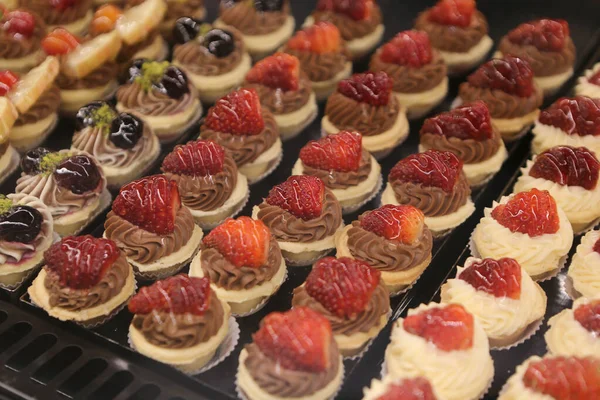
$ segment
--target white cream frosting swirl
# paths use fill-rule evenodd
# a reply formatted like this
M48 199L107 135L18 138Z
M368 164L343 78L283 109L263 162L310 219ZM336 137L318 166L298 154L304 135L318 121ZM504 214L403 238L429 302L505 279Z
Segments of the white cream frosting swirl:
M587 96L593 98L600 98L600 86L594 84L589 82L590 78L600 71L600 63L596 63L592 68L585 71L583 76L579 77L578 82L574 90L576 95L581 96Z
M560 145L564 145L576 147L585 147L594 152L598 158L600 156L600 136L587 135L581 136L577 134L567 134L561 128L543 124L538 121L537 120L532 131L534 136L532 144L532 151L534 154L538 154L550 148Z
M406 379L410 379L421 378L428 379L423 376L402 376L392 377L388 375L381 380L373 379L369 388L365 388L363 391L364 396L362 400L378 400L382 396L386 394L389 389L390 385L397 385L402 383ZM436 400L445 400L445 398L439 395L436 391L432 385L432 392Z
M498 400L556 400L551 396L533 391L524 385L523 381L523 377L530 363L540 361L543 359L538 356L532 356L526 360L521 365L517 367L516 371L508 380L501 391Z
M583 296L591 298L600 294L600 255L593 250L596 241L600 239L600 231L594 230L584 235L574 255L568 272L568 276L572 281L574 289Z

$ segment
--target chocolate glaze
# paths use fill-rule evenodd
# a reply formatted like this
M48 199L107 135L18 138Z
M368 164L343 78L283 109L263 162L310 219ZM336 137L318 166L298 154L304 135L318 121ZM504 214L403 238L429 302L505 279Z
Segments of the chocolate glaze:
M307 51L302 51L285 47L283 51L296 57L300 60L301 70L305 73L312 82L322 82L331 80L344 70L346 63L350 61L349 55L345 49L339 52L323 53L320 54Z
M310 80L303 74L299 81L299 86L298 90L294 90L284 91L280 89L276 89L266 86L260 84L244 82L244 87L250 89L255 89L259 96L261 105L276 115L280 115L290 113L298 110L308 103L312 92L312 88Z
M41 41L46 34L47 28L42 18L37 14L29 10L25 10L31 12L35 20L35 27L32 36L28 38L24 37L15 38L13 35L1 29L0 32L0 59L15 59L28 56L41 49Z
M503 54L509 54L524 59L528 61L536 77L544 77L564 73L574 66L576 51L575 45L570 37L567 38L565 45L561 51L542 51L531 45L522 45L513 43L506 36L501 39L498 49Z
M47 25L64 25L69 24L85 17L88 12L92 10L92 0L78 0L74 5L62 10L51 6L49 0L19 0L20 6L30 9L40 15Z
M473 15L470 26L464 27L437 24L429 20L429 10L426 10L417 17L415 24L415 29L424 31L428 33L432 46L439 50L449 52L466 53L472 48L480 42L482 38L488 34L488 24L486 18L478 9Z
M284 25L287 18L290 14L290 6L289 1L285 0L281 11L265 12L257 11L248 1L238 2L233 5L227 5L222 3L220 7L220 14L219 18L227 25L232 26L245 35L265 35L274 32Z
M189 92L184 94L181 98L177 99L171 97L166 94L154 89L148 91L144 90L140 84L136 82L133 82L120 86L116 93L117 102L124 107L142 115L151 116L167 116L180 113L189 109L193 104L197 97L196 89L188 82Z
M363 20L355 20L343 14L327 11L320 11L316 10L311 14L315 22L326 21L333 23L339 30L342 38L347 41L364 37L374 32L377 27L382 23L382 15L380 7L374 3L370 17Z
M15 123L15 126L21 126L34 123L44 119L57 112L61 100L59 88L55 85L53 85L45 91L31 108L24 113L19 115L19 117Z
M494 137L485 140L461 139L454 137L448 137L444 135L429 133L421 134L420 139L420 143L427 149L433 149L441 151L449 151L453 153L466 164L472 164L481 162L489 159L497 153L502 143L501 135L494 129Z
M459 86L459 96L465 104L478 100L484 101L488 107L492 118L506 119L522 117L538 109L543 104L543 93L537 89L529 98L520 97L516 95L509 94L500 90L481 88L473 86L466 81Z
M227 30L234 35L234 51L225 57L217 57L208 51L207 47L200 45L195 39L182 45L176 45L174 49L173 60L184 66L186 70L194 74L205 76L218 76L230 72L239 66L245 53L245 46L239 34L233 30Z
M361 160L357 171L342 172L331 170L324 170L308 166L303 163L303 174L319 177L329 189L345 189L349 187L355 186L366 180L370 173L372 165L370 153L363 149Z
M118 72L118 68L117 64L111 61L108 61L84 77L80 78L72 77L60 72L59 73L56 79L56 85L58 85L60 89L67 90L78 90L96 88L105 86L116 79Z

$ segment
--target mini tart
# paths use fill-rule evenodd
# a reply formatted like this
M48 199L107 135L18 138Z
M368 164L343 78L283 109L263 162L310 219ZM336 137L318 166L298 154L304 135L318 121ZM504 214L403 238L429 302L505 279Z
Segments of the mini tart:
M35 27L31 37L25 37L21 35L16 37L3 30L0 30L0 69L5 70L10 70L22 73L26 72L40 63L40 59L44 58L44 53L41 47L41 41L46 34L47 28L45 23L39 15L32 13L35 21ZM44 7L49 8L48 3L44 1Z
M389 396L389 392L393 387L398 386L404 388L407 383L415 384L416 383L426 384L431 393L424 393L420 391L416 392L401 392L402 394L409 393L409 395L416 393L417 396L422 395L424 396L429 394L434 397L422 397L426 399L432 398L432 400L441 399L440 395L435 390L424 376L414 376L411 374L407 374L402 377L392 377L388 375L384 376L382 380L373 379L369 387L363 389L363 400L379 400L382 396L387 395ZM422 388L416 387L417 391Z
M539 324L545 315L547 298L542 288L535 282L531 278L524 269L520 268L521 278L520 295L518 299L507 297L497 297L483 290L478 290L466 281L459 278L462 272L480 259L471 257L466 260L464 267L457 267L456 278L448 280L441 288L441 303L457 303L462 305L477 318L488 337L491 347L500 348L513 345L526 338Z
M574 297L582 296L590 298L594 297L600 293L600 257L600 253L594 250L600 237L600 231L592 230L584 235L581 240L572 259L567 276L572 286L575 293L568 293Z
M23 194L10 194L6 197L12 201L13 206L17 205L30 207L38 211L41 215L43 219L40 227L40 231L32 241L28 243L23 243L12 241L0 240L0 284L10 287L17 285L35 269L43 263L43 252L48 249L54 240L53 219L48 207L36 197Z
M295 21L291 13L290 1L283 0L283 5L281 11L269 11L265 12L257 11L251 2L221 2L219 12L219 18L214 22L214 26L225 29L232 27L241 32L244 42L249 53L255 61L272 53L286 42L293 34L295 27Z
M484 330L478 320L474 318L473 342L471 348L463 350L445 351L440 349L434 344L424 338L408 332L403 327L404 318L400 318L394 323L391 335L391 342L388 346L385 353L385 364L390 377L422 376L427 378L442 400L479 400L487 390L494 375L494 365L489 350L488 340ZM408 310L408 316L414 315L427 310L445 306L435 303L422 304L417 308Z
M75 35L80 35L86 32L93 16L92 5L92 0L78 0L73 4L62 10L49 4L47 0L20 0L19 5L31 10L38 14L44 21L47 26L48 31L52 31L55 27L62 27Z
M593 83L592 79L600 72L600 63L596 63L592 68L585 71L583 76L579 77L578 82L574 90L576 95L581 96L586 96L592 98L600 98L600 85Z

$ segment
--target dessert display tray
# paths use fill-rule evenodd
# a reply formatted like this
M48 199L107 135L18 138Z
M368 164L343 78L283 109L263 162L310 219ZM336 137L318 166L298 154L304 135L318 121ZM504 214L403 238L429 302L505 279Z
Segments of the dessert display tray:
M238 319L241 333L239 342L232 354L217 366L199 375L188 376L172 368L141 356L129 348L127 336L131 315L126 308L105 325L90 330L52 319L31 303L26 291L29 281L13 291L0 289L0 398L38 399L69 398L94 399L208 399L236 399L235 382L239 352L249 342L261 319L270 312L290 309L292 290L305 280L310 267L290 267L287 280L276 295L256 314ZM388 344L392 321L404 315L407 309L438 299L439 288L446 279L454 276L456 269L469 255L468 243L470 235L483 213L483 209L504 194L509 193L522 165L529 156L530 134L508 145L509 156L502 169L490 182L472 193L477 210L467 221L447 236L435 241L431 264L417 282L406 292L391 299L393 314L390 322L362 356L345 361L345 381L337 399L362 399L362 389L379 376L385 348ZM511 28L524 21L543 16L568 19L578 52L574 76L557 95L547 100L546 106L560 96L569 94L577 76L600 59L600 31L597 27L597 17L600 13L600 2L587 0L541 0L500 2L493 0L479 0L478 7L489 19L491 37L496 41ZM272 186L285 180L290 174L300 149L309 140L321 137L320 118L324 113L321 104L319 117L299 136L285 143L283 161L274 173L261 182L251 186L250 200L240 215L250 215L251 208L262 200ZM542 355L546 351L543 333L547 328L545 323L532 339L510 350L492 352L496 369L494 384L485 399L496 399L499 390L518 364L531 355ZM384 12L387 40L400 30L410 29L418 12L431 5L435 1L378 0ZM572 303L563 288L565 273L541 284L548 296L547 319ZM381 161L384 178L397 161L417 151L418 132L424 120L411 121L411 133L409 139ZM74 127L72 121L63 118L43 146L53 149L69 148ZM298 27L315 6L316 0L290 0ZM452 78L448 98L430 114L449 109L463 76ZM82 232L102 236L105 212L100 215ZM377 197L356 212L345 216L345 222L349 223L366 210L374 208L380 203ZM0 186L0 193L8 194L14 191L18 170ZM149 170L150 174L159 172L160 162L175 144L163 146L161 157ZM207 0L208 20L216 18L217 0ZM196 137L200 126L194 125L178 142L185 142ZM355 71L365 71L368 60L360 60L354 64ZM572 250L580 241L577 237Z

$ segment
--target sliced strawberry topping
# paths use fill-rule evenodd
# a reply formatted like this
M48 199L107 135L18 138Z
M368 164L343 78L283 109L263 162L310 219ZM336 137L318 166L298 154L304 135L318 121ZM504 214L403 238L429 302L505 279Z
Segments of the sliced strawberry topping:
M397 383L393 383L389 385L386 392L375 400L437 400L431 385L428 380L422 377L417 377L404 379Z
M442 25L447 25L463 27L467 27L471 24L471 20L476 7L475 0L442 0L429 10L429 20Z
M593 251L599 254L600 254L600 239L598 239L595 243L593 247Z
M241 89L232 92L217 101L215 105L211 107L205 119L205 125L211 129L220 132L229 133L235 135L256 135L262 132L264 128L264 122L259 98L257 92L253 89Z
M581 136L590 135L596 136L600 135L600 99L594 99L583 96L578 96L571 98L562 98L558 100L545 110L540 113L539 122L546 125L550 125L559 128L567 134L572 134Z
M462 106L428 119L424 123L419 134L434 134L457 138L463 140L471 139L479 141L487 140L493 138L493 130L490 113L487 105L482 101L475 101L475 102Z
M181 206L180 198L176 182L168 179L163 175L154 175L137 180L123 186L112 205L113 212L131 223L147 231L160 235L164 235L174 232L174 224L176 215Z
M574 312L574 316L577 321L587 330L597 337L600 337L600 300L594 300L589 302L578 307Z
M407 205L384 205L374 210L366 212L360 219L360 224L363 229L372 232L389 240L396 241L406 244L412 244L421 237L424 226L424 216L423 212L415 207Z
M156 282L152 285L141 288L130 300L128 306L129 311L134 314L148 314L154 310L170 312L177 314L191 313L197 315L203 315L209 306L211 293L210 284L210 280L206 277L201 278L195 277L191 277L186 274L180 274Z
M91 32L96 35L109 32L113 30L115 26L118 19L123 15L123 11L118 7L112 4L106 4L97 9L93 17L90 28Z
M283 313L274 312L266 316L261 323L260 329L253 336L254 342L263 353L276 362L284 369L313 372L321 372L327 369L335 360L330 360L330 348L332 341L332 332L330 322L322 315L306 307L297 307Z
M166 156L162 164L162 171L192 176L202 176L213 175L223 171L225 152L224 148L217 143L211 140L198 140L191 141L183 145L176 146L173 151Z
M529 172L531 177L549 180L564 186L580 186L587 190L592 190L597 186L599 175L600 163L593 153L584 147L557 146L543 152L536 158L534 163Z
M18 75L17 75L11 71L7 70L2 70L4 71L0 71L0 96L5 96L12 88L18 81L19 79Z
M4 31L16 36L28 38L32 36L36 26L35 17L30 13L23 10L16 10L5 13L1 23Z
M502 59L494 59L485 63L468 77L468 83L476 87L485 88L503 91L507 93L521 97L530 97L534 92L533 72L528 62L522 59L511 56L507 56Z
M351 78L340 81L338 85L338 91L346 97L375 106L386 106L389 102L393 85L392 80L384 71L374 73L370 72L359 74L354 74Z
M353 318L365 310L371 299L373 293L380 281L380 271L372 268L365 262L345 257L337 259L333 257L325 257L315 263L306 280L305 286L307 293L325 307L330 312L340 317Z
M383 46L381 52L381 60L386 63L411 66L412 67L419 68L432 62L433 56L432 48L428 34L425 32L413 30L408 30L399 33L390 41Z
M450 194L461 175L462 171L463 162L451 152L433 150L429 150L425 152L411 155L399 161L392 169L389 176L389 180L395 181L408 182L429 186L438 187Z
M341 49L341 36L337 27L331 23L325 21L321 21L311 26L303 29L299 31L288 41L287 46L290 49L315 53L319 54L337 52Z
M449 304L429 309L407 317L403 320L403 329L409 333L419 336L432 343L441 350L446 351L465 350L471 348L473 344L474 324L474 320L472 315L466 311L462 305L454 304Z
M595 85L600 86L600 69L599 71L592 75L588 80L588 82Z
M476 289L490 294L496 297L508 297L514 299L519 299L521 292L521 268L518 262L511 258L502 258L497 260L488 258L474 262L467 268L463 270L458 279L465 281Z
M49 0L50 5L56 9L60 11L63 11L77 4L78 0Z
M526 234L532 237L540 236L544 234L553 234L557 232L559 228L559 220L556 203L548 191L541 191L535 188L529 191L516 194L505 204L499 204L492 211L491 216L500 224L513 232L518 232Z
M539 19L541 20L531 21L520 25L516 28L508 33L508 39L515 44L524 45L531 45L542 51L561 51L565 45L566 41L569 36L569 26L567 21L561 19L557 20L549 19Z
M46 54L51 55L60 55L69 53L76 48L80 43L80 39L79 39L64 28L56 28L42 39L41 45Z
M293 91L298 90L299 84L299 71L300 63L297 57L284 53L277 53L260 61L253 66L246 76L246 81L250 83L257 83L268 87L285 91Z
M368 19L371 15L373 6L373 0L320 0L317 4L317 10L322 11L331 11L337 13L343 14L357 21Z
M300 151L299 157L304 165L323 170L330 170L342 172L357 171L359 167L362 156L362 136L358 133L346 131L339 132L341 133L329 135L317 140L309 141Z
M103 277L106 271L110 268L120 255L120 252L116 244L111 240L96 238L90 235L76 237L72 236L63 238L61 241L54 244L44 253L44 260L47 268L53 273L58 274L60 285L76 289L88 289L98 284Z
M550 357L537 361L531 362L528 367L523 377L523 382L526 387L535 392L547 395L554 399L561 400L591 400L600 398L600 359L589 357L585 358L569 357Z
M265 200L268 204L279 207L304 220L309 220L320 216L322 211L325 187L321 179L317 177L304 175L298 175L290 177L284 182L272 188L269 192L268 196Z

